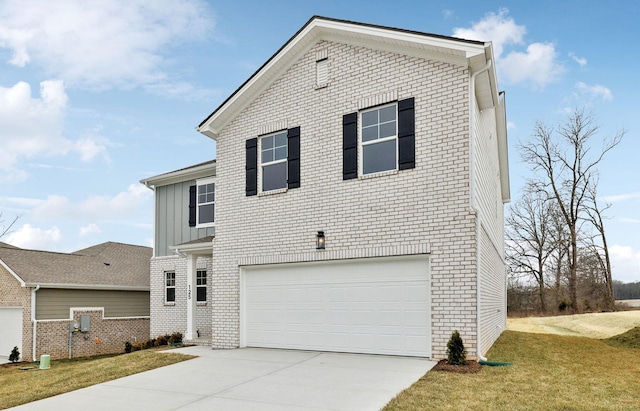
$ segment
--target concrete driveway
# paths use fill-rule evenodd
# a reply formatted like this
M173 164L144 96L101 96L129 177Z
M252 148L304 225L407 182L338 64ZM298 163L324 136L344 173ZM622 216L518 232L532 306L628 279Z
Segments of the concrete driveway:
M273 410L379 410L398 393L412 384L433 367L436 363L425 359L401 357L250 348L231 350L212 350L207 347L188 347L174 351L200 356L195 359L101 384L14 408L16 410L110 410ZM56 372L53 366L48 372Z

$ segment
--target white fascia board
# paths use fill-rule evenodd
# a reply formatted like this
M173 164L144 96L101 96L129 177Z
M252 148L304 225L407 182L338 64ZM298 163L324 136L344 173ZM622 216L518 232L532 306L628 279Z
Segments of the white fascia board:
M228 124L247 106L317 42L321 40L351 44L418 57L436 60L467 67L469 58L484 53L485 45L481 43L474 44L464 40L458 40L411 32L316 18L305 27L268 61L196 130L201 133L216 140L221 130Z
M0 260L0 265L4 268L20 283L21 287L26 287L26 284L17 273L15 273L1 258Z
M215 177L216 171L216 163L211 163L167 173L140 180L140 182L148 187L153 186L157 187L187 181L208 177Z
M168 248L178 253L188 254L207 255L212 255L213 250L211 242L202 242L204 243L186 244L187 245L169 246Z
M47 283L25 283L25 287L33 287L40 286L40 289L64 289L87 290L99 290L122 291L150 291L150 286L128 286L106 285L77 284L69 284Z
M502 199L503 203L506 203L510 202L510 182L508 156L508 143L506 117L506 102L504 97L502 97L496 109L497 140L498 146L498 150L499 166L501 183Z

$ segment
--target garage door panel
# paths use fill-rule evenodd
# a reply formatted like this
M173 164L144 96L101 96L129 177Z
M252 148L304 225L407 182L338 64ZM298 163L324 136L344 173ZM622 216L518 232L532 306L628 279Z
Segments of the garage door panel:
M425 256L405 258L381 258L340 261L327 263L287 264L250 267L243 267L241 274L241 345L247 346L422 356L430 356L430 322L428 261Z
M17 346L22 353L22 340L23 312L21 307L0 307L0 325L2 329L0 333L0 355L7 356L11 353L13 347Z

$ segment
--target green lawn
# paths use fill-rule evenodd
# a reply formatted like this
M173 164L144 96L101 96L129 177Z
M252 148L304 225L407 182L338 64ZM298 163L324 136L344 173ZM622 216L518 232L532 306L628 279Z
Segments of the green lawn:
M429 372L411 387L401 393L385 407L385 411L398 410L640 410L640 350L623 343L621 347L608 345L609 341L578 337L505 331L490 350L487 357L493 361L512 362L512 367L484 367L479 374L460 374L436 371ZM633 330L629 333L633 339Z
M40 370L32 364L21 364L21 366L0 367L0 409L4 409L75 390L81 388L190 359L195 357L174 353L159 353L157 349L150 349L122 355L52 361L50 370ZM33 367L28 370L22 370L21 367ZM87 410L91 408L89 403Z

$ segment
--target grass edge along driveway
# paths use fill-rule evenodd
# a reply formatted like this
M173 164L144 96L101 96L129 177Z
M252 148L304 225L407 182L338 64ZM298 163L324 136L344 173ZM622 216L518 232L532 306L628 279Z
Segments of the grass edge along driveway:
M127 354L99 357L52 361L50 370L41 370L31 364L24 365L35 367L29 370L21 370L18 366L0 367L0 409L8 408L108 381L187 360L196 357L175 353L158 353L159 349L148 349Z
M601 340L579 337L505 331L491 348L487 356L490 360L512 362L512 367L484 367L479 374L461 374L431 371L387 404L383 411L432 409L445 410L619 410L637 410L640 403L640 349L610 346Z

